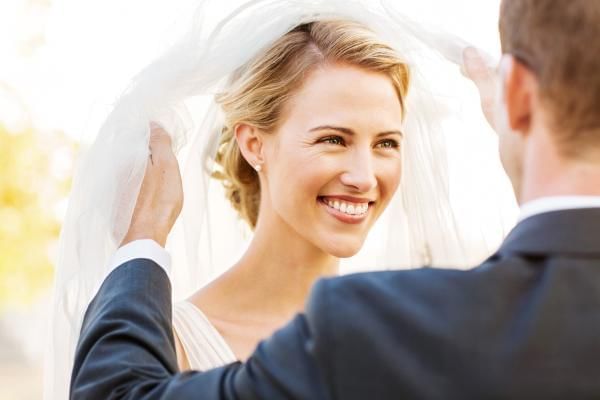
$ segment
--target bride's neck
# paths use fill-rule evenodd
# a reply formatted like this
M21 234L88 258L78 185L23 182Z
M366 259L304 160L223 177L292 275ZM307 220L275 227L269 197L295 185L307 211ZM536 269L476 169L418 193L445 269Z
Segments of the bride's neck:
M252 287L258 304L262 300L277 312L294 312L301 311L313 284L321 277L337 275L339 267L339 259L323 251L299 235L287 224L276 221L260 221L257 225L253 239L244 255L230 271L238 279L246 281L246 287Z

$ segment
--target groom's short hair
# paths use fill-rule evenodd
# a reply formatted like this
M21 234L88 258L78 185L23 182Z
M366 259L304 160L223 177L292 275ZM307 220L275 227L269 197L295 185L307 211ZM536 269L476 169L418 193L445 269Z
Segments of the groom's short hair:
M552 125L566 154L574 155L579 154L586 148L597 154L600 146L600 0L503 0L501 4L499 26L503 52L511 54L535 73L538 80L542 102L552 116Z

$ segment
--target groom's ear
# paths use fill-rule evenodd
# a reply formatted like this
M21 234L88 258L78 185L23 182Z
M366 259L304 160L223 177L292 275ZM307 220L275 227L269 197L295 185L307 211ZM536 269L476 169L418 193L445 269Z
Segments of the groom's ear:
M253 167L263 163L263 143L261 131L254 126L248 124L240 123L235 126L234 131L234 135L243 157Z
M510 128L515 132L519 132L523 135L527 135L530 130L537 100L538 90L537 76L523 63L513 56L506 56L502 61L500 75L503 88L504 99Z

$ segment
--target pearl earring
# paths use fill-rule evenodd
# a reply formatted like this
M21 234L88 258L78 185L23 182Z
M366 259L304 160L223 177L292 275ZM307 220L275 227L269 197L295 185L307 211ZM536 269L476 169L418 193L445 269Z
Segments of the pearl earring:
M262 166L260 164L256 164L254 167L254 168L256 172L260 172L262 170Z

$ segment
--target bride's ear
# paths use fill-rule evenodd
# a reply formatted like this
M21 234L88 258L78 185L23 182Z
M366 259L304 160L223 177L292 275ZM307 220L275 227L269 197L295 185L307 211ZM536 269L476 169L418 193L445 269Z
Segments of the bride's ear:
M234 131L235 138L242 154L246 161L255 169L259 170L264 161L263 158L263 143L261 131L253 126L248 124L240 123L235 126Z

